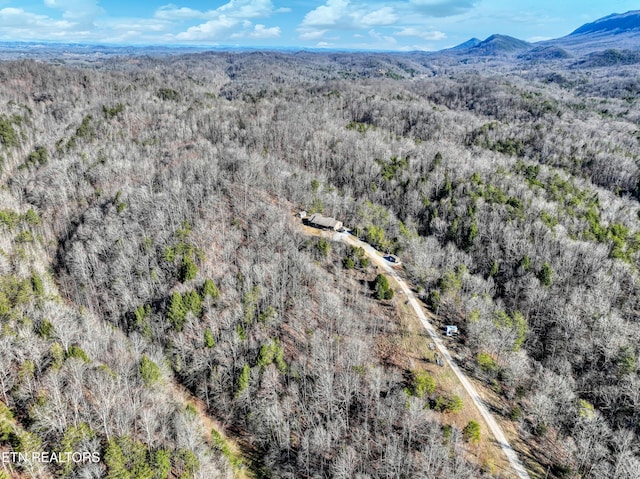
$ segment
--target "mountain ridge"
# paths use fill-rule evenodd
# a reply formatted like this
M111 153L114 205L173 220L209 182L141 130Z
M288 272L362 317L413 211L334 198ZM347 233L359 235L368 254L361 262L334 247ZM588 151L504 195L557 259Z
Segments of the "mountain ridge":
M483 40L473 37L466 41L452 47L430 52L420 52L432 55L462 55L475 57L494 56L502 57L515 55L523 61L531 56L535 61L551 59L556 60L571 56L588 54L609 49L622 50L640 50L640 10L633 10L620 14L614 13L584 24L562 37L536 42L529 42L512 36L495 33ZM62 53L66 56L65 61L86 59L101 56L105 57L121 55L150 55L161 56L209 51L225 52L264 51L259 48L239 48L231 46L165 45L125 45L89 43L15 42L5 41L0 43L0 57L4 59L28 58L58 58ZM298 49L291 47L269 48L270 51L292 52L309 51L355 53L355 50L343 49ZM380 50L366 53L393 53ZM547 49L556 46L556 50Z
M609 50L624 51L640 50L640 9L620 14L614 13L591 22L582 25L566 36L543 41L530 43L508 35L494 34L483 40L479 40L475 37L451 48L434 53L446 53L477 57L506 56L516 55L519 60L528 61L542 61L567 59L575 55L588 55Z
M571 36L582 35L596 33L609 32L614 34L632 31L636 31L640 32L640 10L635 10L620 14L615 13L601 18L589 23L584 24L568 35Z

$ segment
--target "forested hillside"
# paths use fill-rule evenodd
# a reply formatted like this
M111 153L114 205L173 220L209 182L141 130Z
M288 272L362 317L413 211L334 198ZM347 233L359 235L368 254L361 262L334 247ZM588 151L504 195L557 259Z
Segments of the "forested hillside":
M231 477L247 469L254 477L472 478L497 476L460 429L443 426L436 395L381 347L381 339L393 337L398 327L393 303L375 290L376 270L354 251L300 234L291 216L298 209L334 216L380 250L398 253L422 299L442 324L458 325L457 356L463 367L499 395L503 407L495 412L513 422L528 452L527 464L551 478L637 478L640 469L639 286L640 244L640 116L633 70L611 72L596 65L512 70L432 63L413 55L222 53L174 57L109 59L90 67L25 61L0 64L0 450L96 451L103 459L96 464L14 466L23 477L203 478ZM203 431L196 412L174 396L178 383L203 401L210 416L243 445L243 459L229 452L218 432Z

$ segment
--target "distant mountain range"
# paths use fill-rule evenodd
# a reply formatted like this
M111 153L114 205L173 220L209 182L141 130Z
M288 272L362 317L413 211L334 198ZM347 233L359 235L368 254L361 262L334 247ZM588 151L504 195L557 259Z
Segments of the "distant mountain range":
M622 14L613 14L600 19L594 22L583 25L570 34L570 36L581 35L585 35L597 33L603 33L618 34L630 32L640 32L640 9Z
M490 56L505 57L517 56L518 59L531 61L560 60L583 55L595 54L611 49L627 52L620 54L607 54L603 61L626 64L635 63L637 55L631 55L629 51L640 50L640 10L619 14L613 14L581 26L565 37L541 42L529 43L519 39L503 35L492 35L483 41L473 38L457 46L441 52L449 54L476 57Z
M473 38L449 50L449 51L471 53L481 55L495 55L520 51L526 49L531 48L532 44L516 38L504 35L494 34L483 41Z
M529 62L533 63L563 61L575 67L589 67L640 64L640 9L620 14L613 14L581 26L568 35L561 38L532 43L506 35L494 34L484 40L473 38L457 46L436 52L413 52L414 54L428 57L435 61L473 63L477 61L484 62L492 59L510 62ZM238 52L259 50L255 48L247 48L159 45L143 46L39 43L9 42L0 42L0 59L31 58L41 58L54 59L67 62L87 62L100 61L113 56L139 56L143 55L160 56L209 51L231 51ZM358 52L342 50L342 54L353 54ZM301 51L293 48L281 51ZM388 53L396 56L402 54Z

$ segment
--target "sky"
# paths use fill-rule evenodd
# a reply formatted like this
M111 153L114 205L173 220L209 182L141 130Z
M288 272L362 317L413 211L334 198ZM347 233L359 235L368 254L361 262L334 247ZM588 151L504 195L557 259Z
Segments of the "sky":
M457 45L473 37L483 39L496 33L512 36L532 42L564 36L583 24L613 13L620 13L640 8L638 1L620 0L597 1L579 0L407 0L403 1L321 0L317 1L243 0L214 1L210 0L49 0L0 0L0 41L33 41L143 45L175 45L225 47L349 49L364 50L437 50Z

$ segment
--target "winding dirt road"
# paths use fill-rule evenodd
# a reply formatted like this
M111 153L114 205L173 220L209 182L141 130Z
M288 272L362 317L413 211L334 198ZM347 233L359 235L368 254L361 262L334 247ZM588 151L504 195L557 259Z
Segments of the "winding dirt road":
M370 245L346 233L337 233L331 238L335 241L340 241L352 246L363 248L372 261L395 279L407 298L410 304L447 364L454 373L469 395L486 423L489 429L502 449L517 476L521 479L530 479L529 474L506 437L502 429L487 407L475 388L468 378L456 364L444 343L441 336L428 320L409 285L405 282L385 259L381 257L378 251Z

